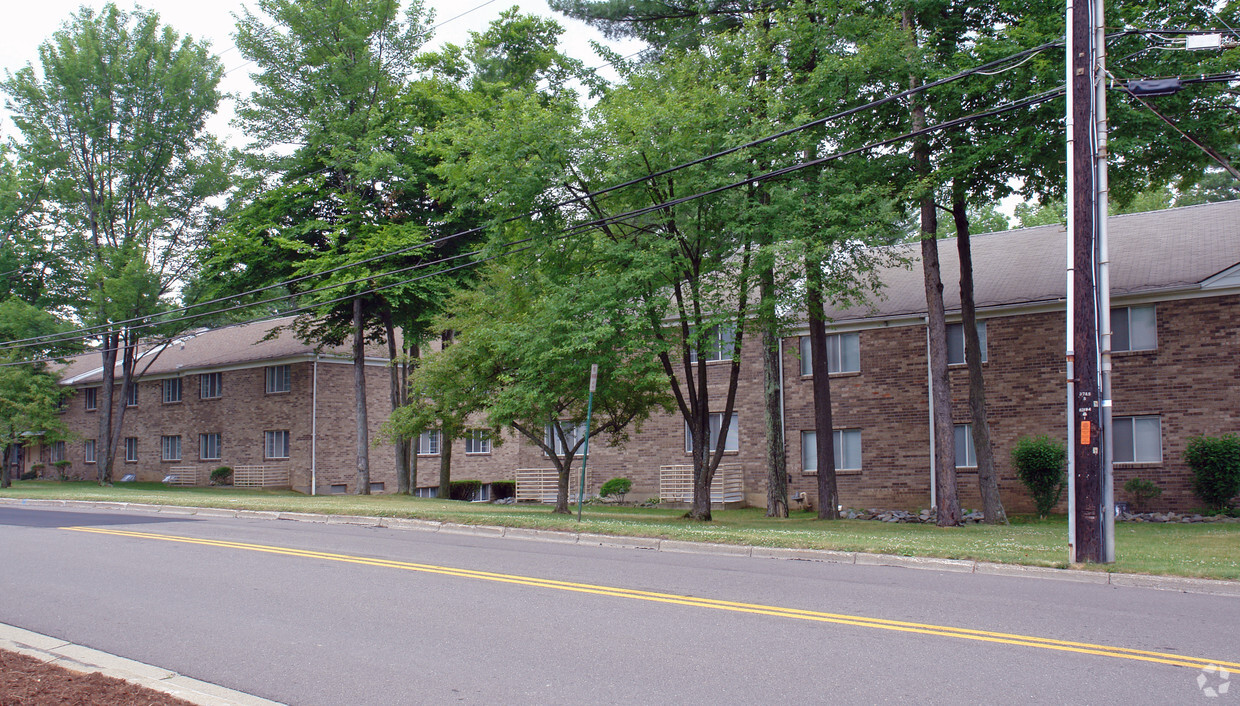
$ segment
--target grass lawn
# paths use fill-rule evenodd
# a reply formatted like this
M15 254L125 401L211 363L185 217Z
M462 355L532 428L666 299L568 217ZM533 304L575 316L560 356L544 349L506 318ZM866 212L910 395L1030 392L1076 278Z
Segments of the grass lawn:
M1017 516L1009 526L975 525L957 528L851 520L821 522L808 512L795 512L785 520L765 519L763 508L717 511L711 524L684 520L683 510L586 505L583 520L551 514L547 506L467 503L391 495L310 497L288 491L271 491L224 488L170 488L157 483L135 483L106 488L87 482L25 481L0 492L0 498L87 500L261 510L417 518L461 523L576 531L758 546L825 549L950 558L1057 567L1067 567L1067 520L1061 516L1042 521ZM1149 523L1117 523L1116 528L1116 562L1102 570L1240 580L1240 523L1161 524Z

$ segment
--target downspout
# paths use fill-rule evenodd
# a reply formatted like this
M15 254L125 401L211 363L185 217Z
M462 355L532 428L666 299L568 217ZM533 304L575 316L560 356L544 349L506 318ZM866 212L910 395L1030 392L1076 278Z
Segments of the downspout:
M311 467L311 496L317 495L317 369L320 355L316 353L313 366L312 402Z
M1075 227L1074 186L1075 151L1073 106L1076 99L1073 83L1073 52L1078 50L1074 45L1071 29L1075 11L1074 0L1068 0L1066 8L1067 48L1065 62L1066 100L1065 132L1066 136L1066 169L1068 189L1066 197L1066 259L1065 348L1066 378L1067 474L1069 495L1068 523L1069 563L1076 563L1076 508L1074 447L1076 436L1074 426L1075 414L1074 363L1074 325L1075 291L1074 253Z
M931 507L937 508L937 479L936 456L936 442L934 418L935 411L933 389L933 372L931 367L930 352L929 319L928 315L924 318L926 330L927 393L928 397L929 444L930 476L930 493Z
M1106 103L1106 51L1103 2L1099 0L1094 5L1095 17L1094 21L1095 41L1097 49L1094 92L1097 145L1095 171L1096 196L1095 201L1098 256L1098 318L1101 337L1100 354L1102 450L1102 471L1104 515L1103 522L1103 563L1115 562L1113 455L1112 396L1111 384L1112 372L1112 336L1110 306L1109 248L1107 219L1109 190L1108 173L1108 130Z

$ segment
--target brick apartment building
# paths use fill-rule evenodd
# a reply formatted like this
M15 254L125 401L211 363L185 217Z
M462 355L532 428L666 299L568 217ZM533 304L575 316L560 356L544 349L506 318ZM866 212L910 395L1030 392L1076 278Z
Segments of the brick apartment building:
M1119 501L1123 482L1137 475L1163 487L1162 506L1182 510L1197 506L1182 451L1189 436L1240 431L1240 201L1113 217L1110 222L1114 354L1115 479ZM193 333L167 347L144 373L126 419L116 472L154 481L172 474L173 467L259 466L287 473L288 484L304 492L353 492L356 478L351 360L343 350L316 352L286 333L262 340L278 321ZM885 268L882 293L868 305L832 312L832 393L841 502L854 507L916 508L930 506L933 471L924 294L917 246L901 246L909 265ZM975 289L984 346L988 409L1003 498L1010 511L1031 511L1032 502L1010 468L1009 451L1022 434L1066 436L1064 340L1066 234L1059 225L974 236ZM678 414L653 417L622 449L592 444L587 489L594 491L609 477L626 476L635 481L631 497L679 498L675 483L690 462L683 419ZM765 504L761 356L752 338L745 340L734 423L727 442L725 499ZM783 341L784 415L791 492L816 502L812 387L801 337ZM961 499L965 506L980 505L969 434L955 243L940 242L949 324L949 348ZM490 481L548 474L551 464L539 449L508 434L501 444L473 434L453 442L452 477ZM65 419L80 440L36 453L71 460L69 475L94 477L90 440L97 435L98 356L74 359L62 382L76 389ZM368 399L372 440L390 410L386 361L377 349L368 369ZM419 487L437 484L440 438L428 433L419 440ZM388 445L371 449L371 476L375 492L394 489L394 454ZM706 361L721 389L728 363Z

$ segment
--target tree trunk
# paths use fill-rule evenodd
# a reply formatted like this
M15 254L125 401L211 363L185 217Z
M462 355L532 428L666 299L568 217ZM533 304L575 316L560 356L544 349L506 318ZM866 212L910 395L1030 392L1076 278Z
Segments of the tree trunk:
M938 526L957 526L961 520L956 477L953 428L948 373L945 314L937 242L937 216L930 176L929 144L923 137L914 140L914 162L922 193L920 197L920 232L924 285L927 304L931 400L933 404L933 431L935 451L935 477ZM916 131L924 129L926 122L924 99L914 97L912 107L912 129ZM916 41L911 12L905 9L903 20L904 27ZM916 76L910 76L910 87L917 87L920 83Z
M395 329L390 310L385 307L379 313L384 326L389 358L390 384L390 399L393 413L406 403L406 392L402 384L401 365L395 339ZM410 478L409 439L400 436L394 443L398 494L406 495L411 493Z
M785 435L781 411L782 393L780 377L781 367L779 337L774 318L774 275L772 267L764 267L761 276L761 297L763 301L759 308L765 313L762 339L764 380L764 413L768 485L766 517L788 518L788 498Z
M806 257L807 305L811 358L817 462L818 519L839 519L839 501L834 453L833 427L823 292L821 261L812 257Z
M356 407L357 479L355 494L370 495L370 487L368 427L365 370L365 360L363 314L363 303L361 297L355 297L353 301L353 357Z
M1007 518L1001 501L989 432L982 365L982 354L976 322L969 224L964 189L958 181L953 181L952 212L957 232L957 244L960 266L960 284L962 319L969 384L969 404L972 423L972 436L977 464L979 489L983 505L984 521L988 524L1006 523Z
M0 488L7 488L11 487L11 459L13 444L4 444L3 451L0 455L0 461L3 465L0 468ZM10 432L10 438L16 438L14 434Z
M437 499L450 499L452 438L446 424L441 434L440 462L439 471L439 485L437 493Z
M119 343L119 332L108 331L102 337L102 378L98 408L98 430L97 481L102 486L110 485L111 481L115 451L112 441L112 421L114 405L115 366Z

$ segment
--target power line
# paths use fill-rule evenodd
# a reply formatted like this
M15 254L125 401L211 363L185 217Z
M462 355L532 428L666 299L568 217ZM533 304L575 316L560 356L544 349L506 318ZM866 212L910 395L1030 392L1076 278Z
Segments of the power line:
M652 205L581 223L562 230L551 238L562 239L621 222L744 186L768 181L798 171L901 142L913 138L949 129L975 121L1043 103L1063 95L1064 89L1060 87L1037 95L985 111L958 118L897 136L770 171L725 185ZM306 311L401 286L427 278L481 264L511 254L536 247L532 244L516 250L505 250L492 256L392 283L345 295L243 323L253 323L287 316L291 313ZM214 311L172 320L146 324L136 328L143 328L199 318L221 312ZM416 270L482 251L445 258L435 263L421 263L399 271ZM505 248L531 242L535 238L528 238L505 244ZM0 365L12 365L46 361L55 359L40 359L40 361L19 361ZM323 287L317 292L348 285L344 283ZM237 305L233 310L255 306L260 303ZM271 300L289 299L300 295L291 294ZM384 275L353 280L354 283Z
M936 87L957 81L1018 60L1025 59L1048 49L1062 46L1063 42L1050 42L991 61L944 78L851 108L662 170L552 204L504 219L493 225L501 226L569 206L695 166L853 115ZM301 276L237 294L181 307L169 311L81 329L80 332L112 330L117 327L140 323L156 317L229 301L314 278L405 254L421 248L481 232L486 227L475 227L440 237L434 240L383 253L361 260L317 273ZM8 343L15 344L37 339L20 339ZM308 176L325 171L332 167L325 167ZM0 351L16 346L0 345Z

